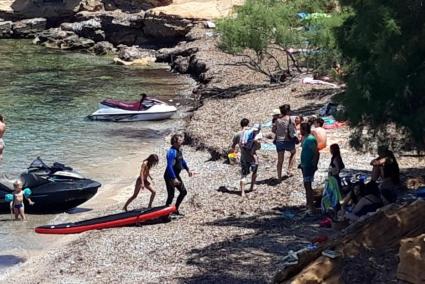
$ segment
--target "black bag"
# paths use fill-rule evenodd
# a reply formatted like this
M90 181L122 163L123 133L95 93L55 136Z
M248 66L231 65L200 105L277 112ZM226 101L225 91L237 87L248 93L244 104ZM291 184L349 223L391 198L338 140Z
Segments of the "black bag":
M296 145L300 143L300 141L298 137L297 136L296 131L296 127L294 124L295 131L295 135L296 136L292 137L288 134L290 133L289 128L291 124L293 124L291 117L289 115L289 120L287 132L287 138L291 141L295 143Z

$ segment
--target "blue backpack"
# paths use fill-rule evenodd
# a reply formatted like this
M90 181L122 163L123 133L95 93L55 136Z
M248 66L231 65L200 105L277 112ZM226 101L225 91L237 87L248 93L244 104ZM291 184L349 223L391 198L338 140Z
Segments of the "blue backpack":
M255 137L257 133L253 130L255 129L250 129L243 131L243 133L241 135L239 144L240 148L242 148L246 150L251 150L253 147Z

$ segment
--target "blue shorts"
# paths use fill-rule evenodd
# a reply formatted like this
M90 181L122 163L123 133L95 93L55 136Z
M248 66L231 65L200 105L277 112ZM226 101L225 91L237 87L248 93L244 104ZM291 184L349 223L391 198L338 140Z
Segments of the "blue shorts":
M15 209L19 209L23 207L24 206L21 202L21 204L15 204L14 207Z
M256 164L252 162L241 162L241 177L243 178L250 174L252 172L254 174L256 174L258 169L258 164Z
M291 152L295 150L295 145L296 147L295 141L276 141L276 148L277 152L282 152L287 151Z
M303 182L307 183L311 183L314 182L314 175L316 170L315 170L312 168L302 168L303 180Z

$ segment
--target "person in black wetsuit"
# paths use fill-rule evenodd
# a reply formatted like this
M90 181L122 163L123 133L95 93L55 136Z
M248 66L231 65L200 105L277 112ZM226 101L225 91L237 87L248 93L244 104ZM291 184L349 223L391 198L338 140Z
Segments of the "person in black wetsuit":
M139 102L139 110L141 110L145 109L145 105L144 104L147 97L147 94L143 93L139 95L141 96L141 98Z
M175 190L176 188L179 192L179 196L177 198L175 206L176 206L177 211L173 214L183 216L179 211L180 205L187 193L187 191L182 180L180 176L181 171L184 169L188 172L189 177L191 177L192 173L189 169L187 164L183 157L183 154L180 148L183 142L183 136L176 134L171 137L171 146L166 155L167 164L166 169L164 175L164 179L166 183L168 198L167 196L166 205L170 206L174 198Z

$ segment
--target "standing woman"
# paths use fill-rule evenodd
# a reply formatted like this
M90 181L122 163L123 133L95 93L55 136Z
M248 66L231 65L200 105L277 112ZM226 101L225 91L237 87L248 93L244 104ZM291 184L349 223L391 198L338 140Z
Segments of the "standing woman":
M138 195L140 191L140 190L145 188L149 190L151 193L150 201L149 202L148 208L152 208L151 207L156 194L155 190L152 188L151 184L148 180L149 177L152 181L153 180L150 174L150 169L157 165L159 160L157 155L153 154L151 154L148 158L144 160L141 166L140 176L137 178L135 186L133 195L128 199L123 208L123 210L127 211L128 210L128 206Z
M331 156L332 155L328 173L329 175L335 177L341 189L341 182L340 173L345 167L345 166L342 159L340 151L340 148L338 144L332 144L330 147Z
M190 177L192 176L192 172L189 169L186 162L183 157L183 154L181 150L181 146L183 142L183 137L175 133L171 138L171 148L167 151L166 158L167 162L166 169L164 175L164 179L166 183L167 191L168 196L166 202L166 206L170 206L174 198L175 190L176 188L179 192L179 196L177 198L175 206L176 206L176 210L175 215L183 216L179 211L180 205L187 193L187 191L182 180L180 176L181 171L185 169Z
M284 159L285 152L289 152L290 154L288 165L287 176L292 176L292 170L295 158L297 138L295 122L293 122L290 116L290 104L286 104L279 107L281 115L278 117L272 127L272 132L275 134L276 148L278 156L277 167L277 177L279 181L282 180L282 171Z

